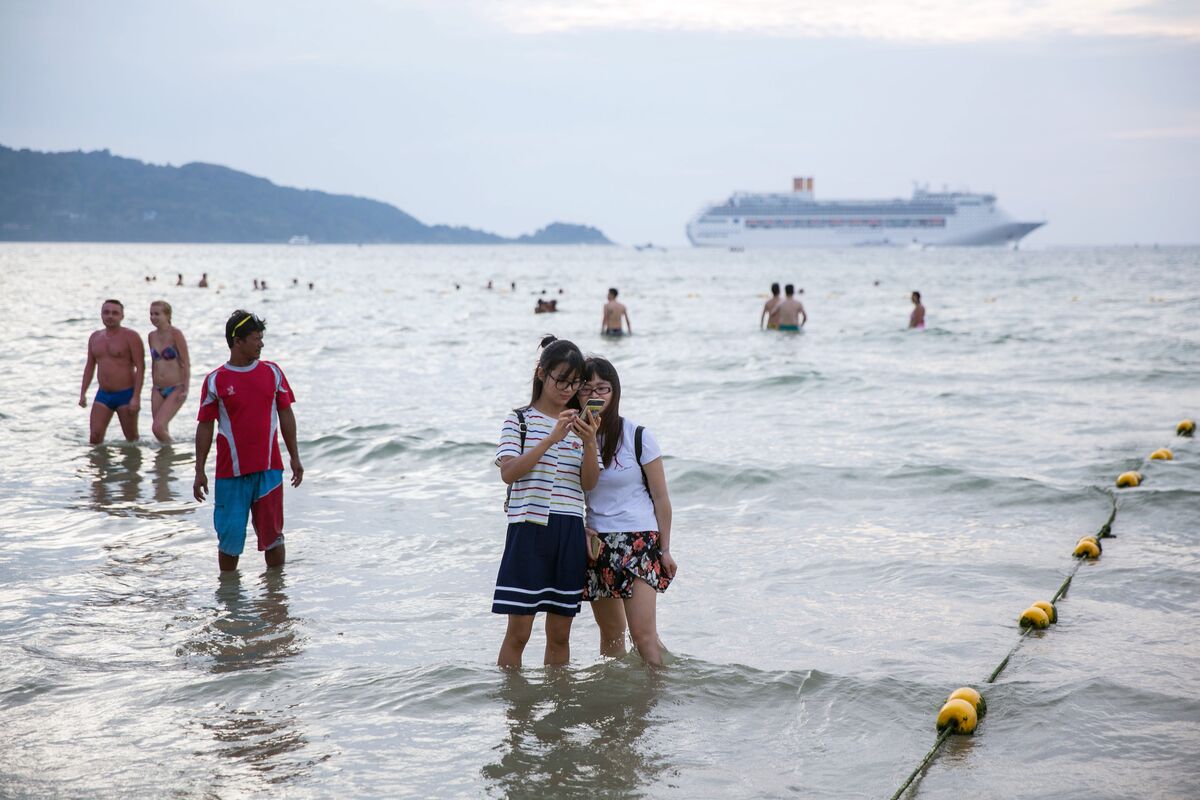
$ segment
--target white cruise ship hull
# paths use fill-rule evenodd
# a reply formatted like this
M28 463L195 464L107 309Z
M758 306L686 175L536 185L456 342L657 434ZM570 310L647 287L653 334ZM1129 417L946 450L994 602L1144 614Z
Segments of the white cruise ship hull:
M961 246L1013 246L1045 222L1015 222L996 206L993 195L966 193L931 193L917 189L911 200L849 201L818 202L813 199L810 180L807 189L785 194L737 193L723 203L710 205L694 217L687 226L687 236L694 246L734 248L833 248L874 246L915 247Z

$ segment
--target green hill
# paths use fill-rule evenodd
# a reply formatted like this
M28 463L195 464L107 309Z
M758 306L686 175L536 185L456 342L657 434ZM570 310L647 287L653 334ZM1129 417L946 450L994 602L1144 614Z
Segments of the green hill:
M277 186L270 181L216 165L191 163L179 167L151 165L104 151L49 153L0 147L0 241L40 241L227 243L283 243L296 236L307 236L312 243L521 244L612 244L597 228L556 222L531 235L509 239L478 229L425 224L394 206L364 198Z

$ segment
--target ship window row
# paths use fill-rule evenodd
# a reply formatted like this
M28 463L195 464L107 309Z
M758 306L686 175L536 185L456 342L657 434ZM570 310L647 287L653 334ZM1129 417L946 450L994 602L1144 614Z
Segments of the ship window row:
M955 207L941 204L897 202L893 204L853 205L810 203L797 203L785 206L772 206L761 204L745 205L737 207L725 206L712 208L708 213L714 216L743 216L756 215L769 216L781 214L798 214L806 216L826 215L839 216L850 214L859 216L876 215L884 216L901 215L950 216L955 214Z
M746 219L745 228L756 229L800 229L823 228L945 228L946 222L944 217L926 217L924 218L889 218L885 219L863 218L786 219Z

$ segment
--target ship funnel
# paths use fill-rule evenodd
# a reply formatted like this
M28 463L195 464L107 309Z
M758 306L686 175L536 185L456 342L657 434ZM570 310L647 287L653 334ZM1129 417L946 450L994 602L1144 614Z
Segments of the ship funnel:
M793 192L800 192L805 190L805 183L806 179L803 177L795 177L793 180Z
M806 179L806 189L809 193L813 193L813 184L814 180L811 176Z

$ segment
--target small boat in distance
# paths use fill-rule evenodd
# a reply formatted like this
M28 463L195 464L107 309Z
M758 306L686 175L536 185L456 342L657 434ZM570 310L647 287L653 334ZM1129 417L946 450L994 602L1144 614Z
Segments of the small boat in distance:
M995 195L966 192L930 192L927 187L915 187L911 199L816 201L811 177L797 177L790 193L735 193L725 201L707 206L687 224L687 236L693 245L731 248L759 247L778 248L888 246L921 249L932 246L1016 246L1019 240L1046 222L1016 222L996 206Z
M312 243L307 235L293 235L288 241L288 245L308 245Z

